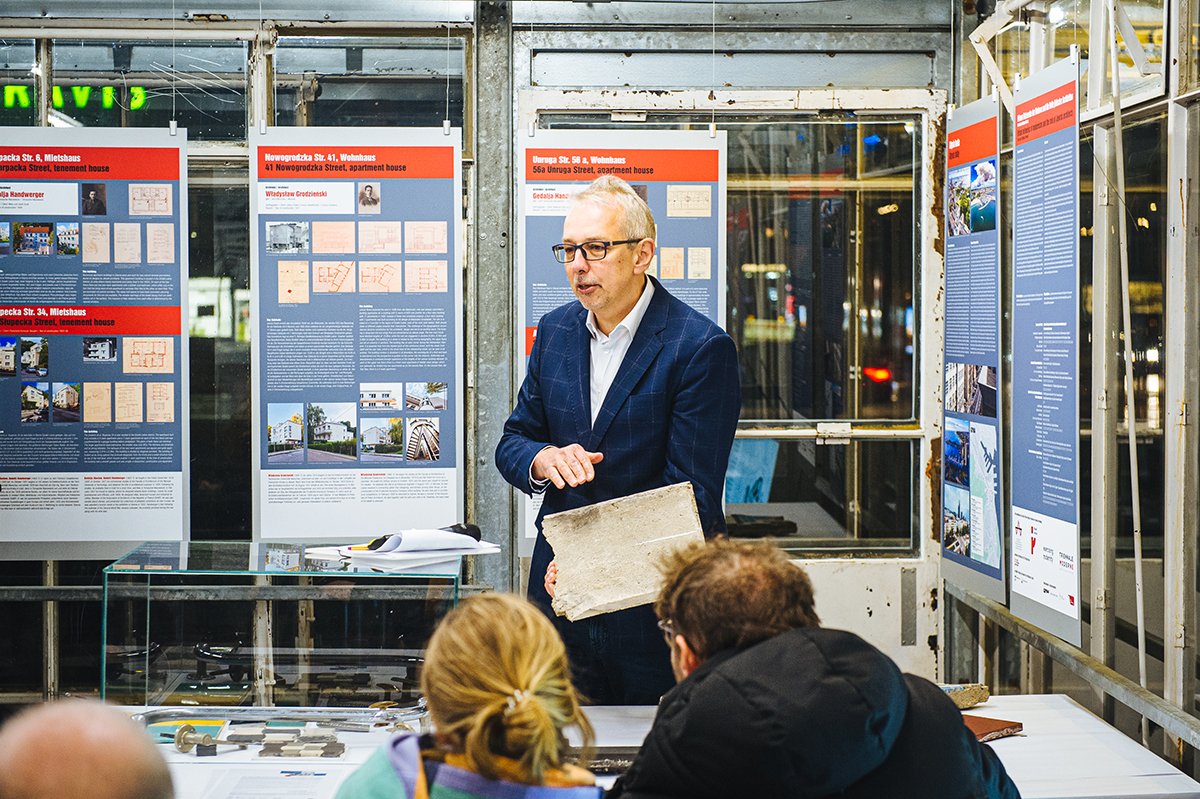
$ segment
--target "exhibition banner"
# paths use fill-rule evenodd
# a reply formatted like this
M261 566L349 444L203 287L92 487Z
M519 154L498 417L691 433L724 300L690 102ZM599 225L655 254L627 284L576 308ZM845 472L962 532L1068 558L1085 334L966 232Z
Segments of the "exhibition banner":
M186 131L161 129L48 129L0 128L0 396L0 545L0 558L102 557L144 541L182 541L187 533L188 396Z
M1012 399L1013 424L1011 470L1011 608L1014 613L1075 644L1080 644L1079 501L1079 258L1078 61L1075 55L1021 81L1015 92L1012 344L1013 358Z
M669 292L725 328L726 263L726 132L717 130L715 137L706 131L588 130L537 130L533 137L521 139L518 157L518 337L518 385L523 379L526 360L532 349L539 320L546 312L575 301L564 267L552 256L551 247L561 241L563 224L575 195L600 175L611 174L628 182L652 210L657 230L655 258L648 272ZM522 552L531 549L540 497L522 503L524 538Z
M950 112L947 123L944 378L942 518L942 577L1003 604L1006 600L1003 560L1001 465L1003 415L998 391L1001 384L999 190L998 177L1000 104L995 94Z
M462 520L463 351L461 130L430 129L268 128L266 134L252 134L251 254L255 310L252 340L254 527L255 539L359 539L416 527L440 527Z

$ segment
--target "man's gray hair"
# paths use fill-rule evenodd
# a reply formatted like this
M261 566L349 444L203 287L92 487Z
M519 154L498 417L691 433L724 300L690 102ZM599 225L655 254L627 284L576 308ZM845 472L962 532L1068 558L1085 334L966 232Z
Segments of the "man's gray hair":
M656 227L652 213L646 203L632 188L627 182L613 175L602 175L574 197L575 202L588 202L617 209L621 215L622 234L625 238L654 239Z

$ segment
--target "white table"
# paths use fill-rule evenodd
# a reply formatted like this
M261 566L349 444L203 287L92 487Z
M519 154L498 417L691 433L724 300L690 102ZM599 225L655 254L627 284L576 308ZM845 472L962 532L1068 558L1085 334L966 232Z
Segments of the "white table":
M990 742L1025 799L1105 799L1121 797L1159 797L1163 799L1200 799L1200 784L1064 695L994 696L989 702L967 711L973 714L1022 722L1024 734Z
M1159 799L1200 799L1200 785L1064 695L998 696L968 712L979 715L1022 722L1024 734L990 742L1025 799L1115 799L1127 797L1155 797ZM258 758L256 746L244 751L221 748L218 756L205 758L175 752L171 746L159 747L167 758L174 779L177 799L215 799L231 795L227 788L240 779L257 775L276 778L283 771L311 772L289 778L291 799L321 799L332 796L338 784L389 738L386 733L341 733L338 738L348 746L344 758ZM653 720L654 707L587 707L600 746L629 747L640 745ZM251 784L243 783L237 796L249 796ZM612 777L601 782L611 785Z

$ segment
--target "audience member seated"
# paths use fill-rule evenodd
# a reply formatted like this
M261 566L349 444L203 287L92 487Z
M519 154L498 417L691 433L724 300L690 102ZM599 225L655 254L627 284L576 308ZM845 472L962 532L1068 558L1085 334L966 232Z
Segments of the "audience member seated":
M446 616L429 642L420 681L435 729L434 736L400 733L341 785L337 798L422 799L597 799L602 794L590 772L563 762L566 746L563 728L578 726L588 747L593 735L571 683L565 648L553 626L539 610L521 598L505 594L486 594L469 598Z
M887 656L851 632L820 628L809 577L773 546L717 540L681 551L664 564L664 582L655 609L667 640L678 685L661 700L652 729L630 769L609 792L610 799L694 799L740 797L937 797L941 799L1013 799L1020 796L992 749L975 741L963 723L959 711L937 686L919 677L903 674Z
M121 712L97 702L80 700L66 700L31 708L12 718L0 731L0 796L4 799L73 799L80 796L89 799L170 799L173 795L171 778L166 763L145 731Z

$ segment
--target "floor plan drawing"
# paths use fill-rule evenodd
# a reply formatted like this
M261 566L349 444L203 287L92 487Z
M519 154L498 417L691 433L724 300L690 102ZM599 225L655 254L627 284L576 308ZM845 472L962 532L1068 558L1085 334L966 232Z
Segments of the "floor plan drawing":
M313 266L313 292L318 293L353 293L355 289L355 263L351 261L340 262L334 261L314 261Z
M172 188L170 184L134 184L129 185L128 209L131 216L167 216L173 213Z
M359 262L359 291L365 293L376 293L399 292L403 290L401 278L402 267L400 262Z
M123 338L122 352L123 370L126 374L169 374L174 372L173 339L164 337L148 337L146 338Z

